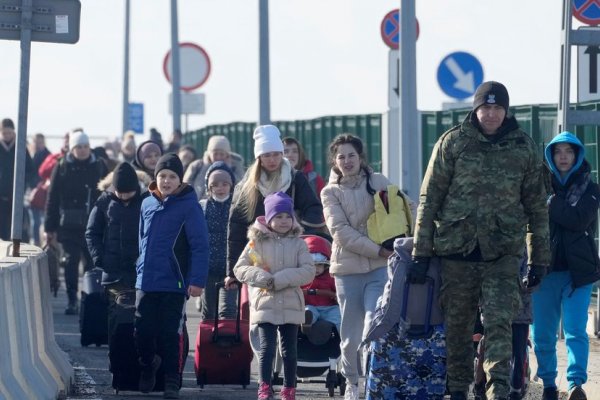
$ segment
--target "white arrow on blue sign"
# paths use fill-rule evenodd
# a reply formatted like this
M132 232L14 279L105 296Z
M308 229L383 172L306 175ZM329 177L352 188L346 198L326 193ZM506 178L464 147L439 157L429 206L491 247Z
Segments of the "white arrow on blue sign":
M466 52L455 52L446 56L441 62L437 71L437 79L442 91L450 97L458 99L464 99L470 97L475 93L476 89L483 81L483 69L481 64L476 57Z

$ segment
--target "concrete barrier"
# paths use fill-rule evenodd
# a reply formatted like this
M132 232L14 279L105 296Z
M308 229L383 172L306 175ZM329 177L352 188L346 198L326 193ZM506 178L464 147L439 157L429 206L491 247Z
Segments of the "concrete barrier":
M22 245L21 257L16 258L10 257L11 244L7 242L0 242L0 335L3 339L0 344L0 398L13 399L54 399L67 394L74 379L74 372L66 354L58 347L55 340L47 257L41 249L28 245Z

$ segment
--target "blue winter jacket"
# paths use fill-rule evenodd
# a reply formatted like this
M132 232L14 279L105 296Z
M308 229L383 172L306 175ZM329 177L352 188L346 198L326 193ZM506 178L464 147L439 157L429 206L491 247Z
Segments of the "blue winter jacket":
M192 187L186 184L176 193L162 199L154 181L149 187L151 194L143 201L140 218L139 235L139 243L140 255L137 262L137 275L136 288L148 292L176 292L187 293L187 288L190 284L204 288L208 271L209 250L207 229L204 216L196 195ZM183 271L175 255L174 248L177 238L183 229L189 245L188 258L188 271Z

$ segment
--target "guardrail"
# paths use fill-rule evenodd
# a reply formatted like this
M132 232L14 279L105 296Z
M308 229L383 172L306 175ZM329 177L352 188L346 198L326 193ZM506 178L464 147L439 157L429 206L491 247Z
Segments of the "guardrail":
M11 257L12 247L11 242L0 242L0 339L0 398L9 400L14 399L56 399L67 395L74 379L74 372L66 354L60 349L55 340L47 255L40 249L23 243L20 250L21 257Z

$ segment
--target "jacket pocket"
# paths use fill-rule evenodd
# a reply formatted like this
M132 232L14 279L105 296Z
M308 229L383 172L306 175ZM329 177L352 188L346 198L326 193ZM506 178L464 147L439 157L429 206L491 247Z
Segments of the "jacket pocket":
M433 241L435 250L438 255L446 255L459 253L463 251L466 243L468 243L473 237L475 233L475 229L472 223L468 219L468 215L451 221L439 220L435 221L435 229Z

